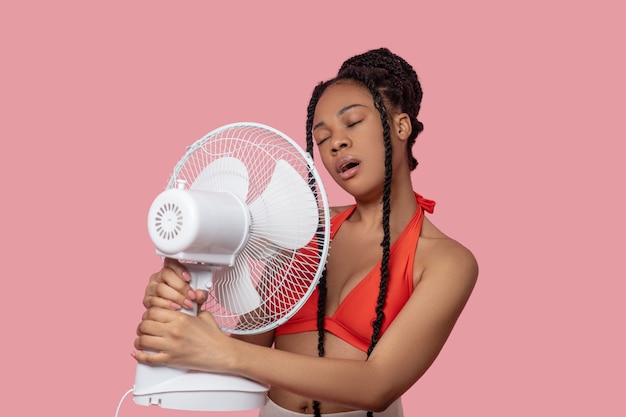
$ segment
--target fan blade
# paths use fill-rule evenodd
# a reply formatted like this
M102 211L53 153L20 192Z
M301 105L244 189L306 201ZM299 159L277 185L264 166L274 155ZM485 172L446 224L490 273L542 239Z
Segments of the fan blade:
M245 202L248 194L249 182L248 170L242 161L233 157L223 157L212 162L203 169L191 185L189 189L204 191L230 191Z
M249 268L246 261L239 258L233 268L227 268L215 271L213 286L215 297L220 305L230 312L240 315L245 314L257 308L261 305L261 299L251 280L251 276Z
M318 227L319 215L317 201L310 187L300 174L284 160L278 160L276 166L269 183L263 194L248 206L252 221L251 228L251 235L266 239L283 248L290 249L298 249L306 245L313 237Z

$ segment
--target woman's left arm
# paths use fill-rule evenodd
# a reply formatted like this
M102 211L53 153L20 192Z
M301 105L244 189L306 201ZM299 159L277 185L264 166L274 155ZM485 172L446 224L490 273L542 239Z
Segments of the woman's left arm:
M222 372L236 374L310 398L342 404L348 407L381 411L398 398L419 379L435 360L453 328L473 289L478 272L474 256L459 244L452 241L442 243L449 246L430 255L428 264L419 283L405 306L385 333L367 361L323 358L282 351L237 340L222 333L209 313L204 312L195 318L180 312L155 307L147 310L139 327L134 347L159 353L136 352L136 359L140 362L160 364L212 372Z

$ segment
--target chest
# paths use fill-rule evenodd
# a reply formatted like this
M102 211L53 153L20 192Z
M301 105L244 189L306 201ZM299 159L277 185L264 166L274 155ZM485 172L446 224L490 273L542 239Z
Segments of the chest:
M326 269L327 273L327 314L331 315L343 300L359 283L366 275L379 266L382 256L382 248L380 244L382 240L382 232L366 233L344 224L334 237L331 243Z

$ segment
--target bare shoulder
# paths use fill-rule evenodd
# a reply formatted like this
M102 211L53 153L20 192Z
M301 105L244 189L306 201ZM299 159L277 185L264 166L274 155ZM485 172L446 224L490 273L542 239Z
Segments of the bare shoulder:
M478 263L472 251L456 240L446 235L438 229L429 221L425 219L422 234L416 255L420 265L422 280L431 280L435 279L444 285L452 285L465 292L471 292L478 278Z

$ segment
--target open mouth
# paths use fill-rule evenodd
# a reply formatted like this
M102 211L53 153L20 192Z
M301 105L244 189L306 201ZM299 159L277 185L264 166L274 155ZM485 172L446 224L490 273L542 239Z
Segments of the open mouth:
M340 173L343 173L349 170L358 166L359 166L359 163L357 162L347 162L349 163L343 164L340 168Z
M344 180L349 179L356 175L359 170L361 163L358 159L348 155L344 155L339 158L335 161L335 169L337 174Z

